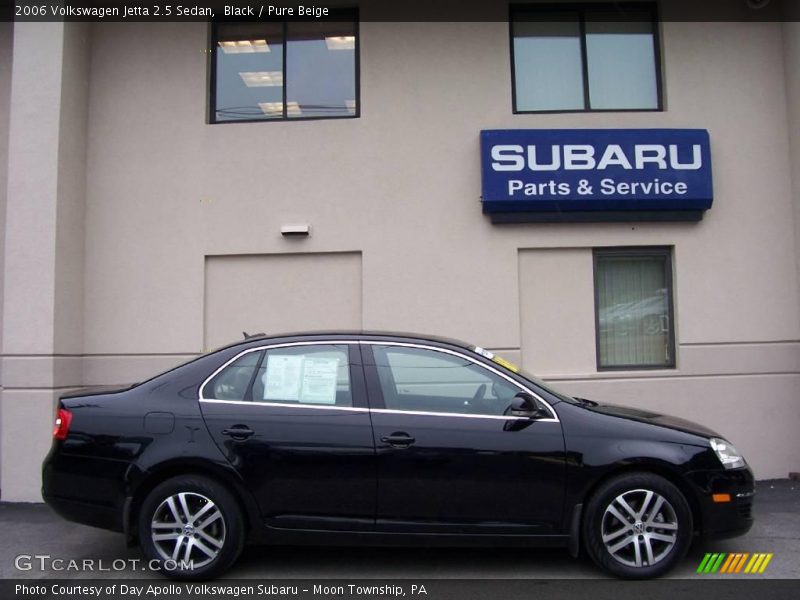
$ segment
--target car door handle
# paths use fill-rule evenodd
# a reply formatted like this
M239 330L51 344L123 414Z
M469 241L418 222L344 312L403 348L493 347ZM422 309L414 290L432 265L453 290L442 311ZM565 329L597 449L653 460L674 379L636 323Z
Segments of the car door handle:
M390 435L381 437L381 441L395 448L406 448L414 444L415 438L403 432L396 432Z
M231 428L224 429L221 433L234 439L239 440L243 440L248 438L256 433L251 429L245 425L236 425Z

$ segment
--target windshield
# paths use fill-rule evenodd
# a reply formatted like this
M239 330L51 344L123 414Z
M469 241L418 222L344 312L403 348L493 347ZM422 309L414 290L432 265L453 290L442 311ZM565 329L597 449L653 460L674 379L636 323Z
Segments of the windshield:
M543 390L561 400L575 404L577 403L576 399L568 395L554 389L551 385L546 383L534 375L526 371L510 361L502 358L489 351L473 345L472 350L477 353L487 358L513 372L530 381Z

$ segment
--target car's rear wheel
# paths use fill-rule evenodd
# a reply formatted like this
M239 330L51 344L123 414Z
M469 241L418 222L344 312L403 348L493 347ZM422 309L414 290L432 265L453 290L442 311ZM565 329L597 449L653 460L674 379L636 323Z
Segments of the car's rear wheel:
M648 473L631 473L614 478L601 485L588 502L583 525L583 537L587 552L596 564L613 575L625 578L648 578L660 576L672 569L685 555L690 545L693 527L691 510L682 493L672 483L660 476Z
M163 574L174 579L192 580L211 578L219 575L230 567L239 555L243 546L244 536L244 525L241 511L233 495L223 486L214 480L205 477L188 475L173 478L161 483L148 494L139 511L138 528L140 544L145 555L151 565L159 567Z

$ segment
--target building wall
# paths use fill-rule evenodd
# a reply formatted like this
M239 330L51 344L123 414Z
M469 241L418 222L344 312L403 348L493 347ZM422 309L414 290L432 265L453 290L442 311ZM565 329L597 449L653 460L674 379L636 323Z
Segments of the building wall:
M39 465L51 443L54 402L63 389L81 384L83 257L83 206L85 191L86 104L88 99L88 26L78 23L16 23L14 27L8 137L8 164L3 274L2 387L0 394L2 464L0 470L1 498L11 501L40 499Z
M221 346L239 338L245 331L250 334L269 331L295 331L312 330L335 326L344 329L356 330L361 328L362 309L361 304L362 289L361 256L353 251L336 253L227 255L206 257L204 301L204 345L209 348Z
M0 64L0 265L3 261L5 234L5 221L8 163L8 143L9 109L11 90L11 60L2 60ZM13 23L7 22L0 22L0 54L4 56L11 56L13 45ZM0 268L0 330L2 330L2 296L3 274ZM3 379L0 375L0 386Z
M788 0L784 2L786 20L783 24L783 37L785 62L784 67L786 81L788 116L788 124L787 131L790 143L790 169L792 176L792 188L795 216L795 248L798 273L800 279L800 4ZM800 310L800 301L797 308Z
M59 198L57 212L55 283L55 320L57 324L54 340L54 353L72 358L81 356L83 351L83 301L85 220L84 209L86 193L86 169L89 91L91 87L89 78L90 28L86 23L76 23L66 28L64 38L64 57L62 65L63 80L60 109L58 171Z
M8 144L9 108L11 89L11 60L1 60L0 65L0 267L4 262L6 198L7 190ZM11 57L13 44L13 22L0 22L0 56ZM3 327L3 293L4 269L0 268L0 332ZM2 363L0 363L0 395L3 387ZM0 432L2 429L2 409L0 405ZM0 444L0 464L2 464L2 444Z

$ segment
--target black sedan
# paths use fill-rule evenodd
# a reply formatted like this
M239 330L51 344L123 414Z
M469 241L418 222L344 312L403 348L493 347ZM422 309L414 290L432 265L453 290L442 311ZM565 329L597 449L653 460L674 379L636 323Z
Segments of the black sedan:
M576 556L582 549L606 572L629 579L663 575L685 555L694 536L730 537L743 534L752 526L753 474L733 445L713 431L684 420L563 395L487 350L453 340L399 334L338 332L250 338L205 355L143 383L121 389L92 389L62 395L59 404L52 448L43 465L43 495L48 504L67 519L125 533L130 543L139 543L151 566L179 579L211 578L231 567L246 542L281 544L398 544L563 546Z

